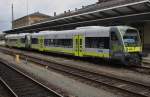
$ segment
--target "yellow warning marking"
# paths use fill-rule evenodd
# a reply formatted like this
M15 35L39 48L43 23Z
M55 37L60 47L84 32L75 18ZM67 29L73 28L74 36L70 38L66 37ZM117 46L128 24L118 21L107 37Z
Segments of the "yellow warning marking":
M20 63L20 55L16 55L16 58L15 59L16 63Z

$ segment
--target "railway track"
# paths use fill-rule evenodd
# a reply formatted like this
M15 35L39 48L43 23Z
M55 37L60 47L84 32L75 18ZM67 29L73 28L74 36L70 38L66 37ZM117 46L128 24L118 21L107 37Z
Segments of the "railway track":
M132 68L128 68L134 71L139 72L141 73L150 75L150 67L145 66L141 66L135 67L135 66Z
M18 97L14 94L16 93L13 93L13 91L11 89L1 77L0 78L0 97Z
M146 74L146 75L150 75L150 66L149 63L143 63L143 66L134 66L132 67L132 66L131 67L123 67L129 70L134 71L139 73ZM15 53L15 54L22 54L23 53L25 53L19 50L19 52L18 51L16 52L16 50L13 51L13 50L11 51L10 49L6 49L5 47L0 47L0 51L3 51L5 53L10 55L12 55L12 53ZM26 52L25 52L26 53ZM34 53L33 53L34 54ZM95 61L95 60L94 60ZM95 63L95 62L94 63ZM147 65L148 64L148 65Z
M38 64L44 64L44 66L46 66L50 69L56 70L56 71L65 73L66 74L73 76L79 79L80 79L86 83L90 83L88 84L93 85L99 88L103 87L103 88L111 90L111 92L117 93L126 97L150 97L150 86L145 85L137 82L133 82L128 80L117 78L115 76L109 75L104 74L100 72L95 72L78 67L76 67L69 65L58 63L54 61L50 61L43 58L41 58L37 56L33 56L21 53L21 58L25 59L28 58L28 60ZM7 53L11 53L12 55L12 52L7 51Z
M34 80L30 77L24 74L16 69L12 67L7 64L5 64L1 62L0 63L0 75L1 77L10 88L9 89L11 88L11 92L16 96L13 97L65 97L60 94L59 94L45 86L38 82Z
M133 97L133 95L137 97L150 97L150 88L149 86L145 86L145 85L134 82L129 81L125 80L124 80L103 74L92 72L79 68L77 68L56 63L51 62L51 63L48 61L41 61L41 59L33 57L29 57L28 55L29 60L36 63L41 64L46 64L44 65L49 67L48 68L63 72L67 74L69 74L77 77L81 79L84 79L84 81L90 81L90 84L94 84L99 86L103 85L107 87L115 90L115 92L118 91L121 93L130 95L130 96L132 95Z
M145 67L150 68L150 62L143 62L143 64L141 64Z

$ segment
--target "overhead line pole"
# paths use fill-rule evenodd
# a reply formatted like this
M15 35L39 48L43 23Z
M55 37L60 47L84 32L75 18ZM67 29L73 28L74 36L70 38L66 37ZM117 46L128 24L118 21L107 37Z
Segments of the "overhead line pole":
M14 16L14 11L13 2L12 5L12 28L13 30L13 26Z
M28 25L30 25L29 16L29 7L28 2L29 4L28 0L26 0L26 4L27 12L27 21Z

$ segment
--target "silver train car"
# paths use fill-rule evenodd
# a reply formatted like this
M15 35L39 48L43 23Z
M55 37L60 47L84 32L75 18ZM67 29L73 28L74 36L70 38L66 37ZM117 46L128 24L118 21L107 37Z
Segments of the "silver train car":
M122 62L126 65L140 65L141 63L141 58L142 46L140 36L138 30L135 28L127 26L112 26L108 27L98 26L89 26L85 27L79 27L75 29L71 30L59 31L42 31L38 33L28 34L21 34L7 35L5 38L6 42L6 46L13 47L31 49L35 49L40 51L49 52L53 52L66 54L70 54L74 56L85 57L94 57L103 58L111 60L118 60Z

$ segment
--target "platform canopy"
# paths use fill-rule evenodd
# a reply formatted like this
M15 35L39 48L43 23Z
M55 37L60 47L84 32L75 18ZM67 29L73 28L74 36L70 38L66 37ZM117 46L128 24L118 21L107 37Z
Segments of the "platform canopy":
M72 29L79 26L83 26L98 25L117 25L122 24L128 22L136 22L149 21L150 19L150 0L136 0L138 1L122 5L107 8L99 9L95 9L95 11L91 11L78 14L65 17L48 20L48 21L23 27L14 29L12 30L6 31L4 32L8 34L13 33L23 33L36 32L44 30L59 30Z

